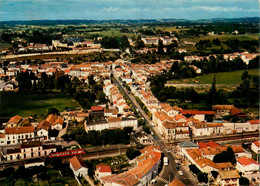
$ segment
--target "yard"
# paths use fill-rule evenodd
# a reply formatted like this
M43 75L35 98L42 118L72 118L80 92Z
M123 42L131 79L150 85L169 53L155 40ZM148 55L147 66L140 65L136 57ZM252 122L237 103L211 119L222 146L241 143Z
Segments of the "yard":
M81 106L73 99L73 98L65 94L59 93L38 93L18 92L0 92L0 117L10 117L15 115L19 115L25 117L36 114L39 115L46 114L48 108L53 107L57 108L60 111L62 111L67 107L71 109L74 109Z
M242 83L241 77L244 71L245 70L238 70L240 71L226 72L222 72L216 73L216 84L238 84ZM212 84L214 73L210 73L212 74L207 74L193 78L183 79L177 80L173 80L166 82L169 84L194 84L193 80L195 80L199 82L199 84ZM251 69L253 70L248 70L249 74L252 75L259 75L259 69Z

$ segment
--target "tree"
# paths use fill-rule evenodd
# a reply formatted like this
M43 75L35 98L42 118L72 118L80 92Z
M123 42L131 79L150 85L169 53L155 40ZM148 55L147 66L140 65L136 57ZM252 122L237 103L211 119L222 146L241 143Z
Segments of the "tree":
M211 108L211 105L215 103L216 89L216 74L214 74L212 85L209 92L208 93L206 101L206 104L208 108Z
M160 54L164 54L164 48L163 50L164 47L163 42L160 38L158 41L158 52L156 53Z
M47 113L48 115L52 114L57 115L59 115L59 110L56 108L54 107L50 107L52 108L48 108Z
M98 91L97 96L98 101L99 99L99 103L106 103L107 101L105 93L102 91Z
M148 126L144 125L143 128L144 132L148 133L146 134L151 134L151 132Z
M205 173L202 172L198 173L197 177L199 182L209 183L208 182L208 174L206 173Z
M227 162L231 162L234 166L236 163L236 159L235 154L232 148L230 147L228 147L227 150L222 152L215 155L213 159L213 162L218 163Z
M239 185L245 186L249 186L249 182L250 183L248 179L249 178L244 177L240 177L242 178L239 178Z
M141 155L141 152L138 150L133 148L133 147L129 147L131 148L128 148L126 152L126 156L131 160L135 158L140 155Z

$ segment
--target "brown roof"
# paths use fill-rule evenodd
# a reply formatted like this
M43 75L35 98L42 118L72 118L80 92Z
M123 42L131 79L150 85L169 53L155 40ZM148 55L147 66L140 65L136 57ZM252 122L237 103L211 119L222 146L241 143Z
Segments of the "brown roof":
M24 143L21 144L21 148L28 148L42 146L42 142L38 141L34 141L30 142Z
M45 120L44 120L38 125L36 130L44 129L44 130L48 131L49 130L51 125L50 122L49 122Z
M76 171L81 168L83 167L87 168L86 164L85 163L82 158L75 156L69 160L74 170Z
M47 121L51 123L54 123L57 118L57 116L52 114L50 115L46 118L46 122Z
M233 107L234 109L234 105L214 105L212 106L213 110L231 110Z
M35 128L32 126L28 126L30 127L6 127L5 130L5 134L16 134L25 133L29 133L34 132Z
M17 115L13 117L7 122L10 123L11 122L17 124L21 121L22 117L18 115Z
M223 179L229 179L240 178L240 176L237 170L226 170L224 171L220 171L218 172L222 180Z
M231 114L232 116L240 114L244 114L243 115L245 114L238 108L235 107L231 109Z
M225 162L221 163L216 163L217 166L222 169L230 168L234 168L234 167L231 162Z

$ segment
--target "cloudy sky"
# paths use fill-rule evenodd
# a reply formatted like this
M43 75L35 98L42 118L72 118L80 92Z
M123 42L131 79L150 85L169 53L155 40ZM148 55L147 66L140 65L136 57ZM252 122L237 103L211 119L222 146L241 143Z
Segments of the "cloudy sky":
M158 19L165 18L188 19L217 18L253 17L259 16L259 0L0 0L0 21L17 20L37 20L48 19L52 20L63 19L93 19L97 20L106 19Z

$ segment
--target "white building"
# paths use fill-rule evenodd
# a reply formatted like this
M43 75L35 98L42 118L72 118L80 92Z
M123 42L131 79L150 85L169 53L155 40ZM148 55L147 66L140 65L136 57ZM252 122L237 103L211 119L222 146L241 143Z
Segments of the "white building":
M133 127L133 130L136 130L138 126L138 121L135 117L131 116L127 116L129 117L112 117L108 118L105 120L100 121L96 122L89 122L85 121L85 127L86 131L89 131L94 130L99 131L107 129L112 129L119 128L123 129L125 127Z
M102 177L111 175L112 173L112 171L109 165L102 163L100 165L99 163L96 167L95 175L98 180Z
M82 158L75 156L69 160L70 162L70 167L73 172L75 176L80 177L78 176L83 176L83 177L88 175L88 169L85 163L82 159Z
M260 141L256 141L252 143L251 148L252 151L258 154L260 151Z
M35 128L32 126L28 126L30 127L6 127L5 130L5 139L7 146L8 144L12 145L16 144L20 144L24 142L33 141L35 138L35 132L34 134Z
M260 166L259 165L256 161L251 158L249 158L245 156L241 157L237 159L237 164L236 166L237 170L245 174L246 173L252 173L258 171L259 171Z
M33 141L35 142L30 142L21 144L20 147L21 148L17 148L7 149L7 151L3 153L3 158L0 160L2 161L4 160L11 161L23 159L37 158L40 157L47 156L52 152L56 152L56 145L42 145L42 143L38 141Z

